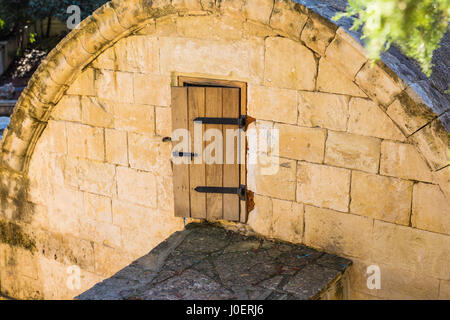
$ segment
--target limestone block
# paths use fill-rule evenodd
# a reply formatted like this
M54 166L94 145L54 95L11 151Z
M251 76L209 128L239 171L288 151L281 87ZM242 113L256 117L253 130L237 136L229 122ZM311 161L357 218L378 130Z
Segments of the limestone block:
M118 164L128 166L128 149L127 132L110 129L105 129L105 141L106 161L110 163Z
M157 197L156 181L153 175L147 172L138 171L130 168L122 167L117 167L117 183L118 197L123 200L153 208L156 208L157 204L156 196Z
M243 37L247 39L255 37L258 38L272 37L277 35L277 32L273 30L270 26L250 20L246 20L243 24Z
M381 145L381 154L380 173L384 175L393 176L406 179L430 182L432 181L432 177L431 172L426 162L419 153L416 147L410 144L399 143L391 141L383 141Z
M377 173L380 159L380 140L376 138L362 136L339 132L329 131L326 142L325 159L325 163L330 165L365 171L375 173Z
M411 222L413 227L430 231L447 234L450 234L450 205L448 200L440 190L439 186L430 184L418 183L414 185L413 193L412 216Z
M350 170L332 167L316 164L312 164L305 162L299 162L297 170L297 182L296 201L321 207L328 208L344 212L348 212L350 184Z
M81 99L82 119L82 123L97 127L101 127L110 128L114 126L114 120L113 111L111 107L108 103L104 103L100 100L93 97L84 97L84 95Z
M181 17L176 20L177 33L181 36L189 38L233 40L240 40L243 36L243 20L236 17L228 16L212 16L205 16L201 17L197 16L191 16Z
M259 155L258 158L258 165L256 171L256 193L281 199L290 200L295 200L295 183L296 161L282 158Z
M109 277L128 265L136 258L128 252L119 249L113 248L100 244L94 243L95 265L95 273L103 276L104 277Z
M264 66L264 46L263 39L257 39L237 41L212 40L202 39L192 39L168 37L166 38L160 38L160 63L161 73L166 76L170 76L171 72L200 73L207 74L213 76L232 76L235 78L249 79L254 82L258 83L262 82Z
M274 5L274 0L249 0L245 1L242 8L245 16L247 19L254 20L259 22L268 24Z
M272 199L273 206L272 223L272 237L293 243L301 243L303 235L304 215L304 211L303 204L284 200Z
M162 106L170 106L171 100L170 81L170 77L165 76L141 74L135 73L134 76L134 95L135 103L147 105Z
M297 122L297 92L293 90L273 88L261 86L249 85L248 88L248 107L247 114L257 119L278 121L279 122L294 124Z
M326 49L325 56L332 64L338 68L351 80L353 80L356 74L367 60L365 49L342 28L338 28L334 39Z
M264 84L268 86L273 86L282 88L313 91L315 87L316 65L314 54L310 50L299 43L286 38L276 37L270 37L265 40L265 46L266 50L265 55Z
M88 159L102 161L104 160L104 130L101 128L90 127L90 126L74 123L67 122L66 125L67 134L68 154L69 156L86 158Z
M373 247L372 260L400 269L408 270L417 274L443 279L450 279L450 270L448 267L450 263L450 236L425 231L408 227L375 220L373 238Z
M153 38L145 36L130 36L120 39L114 46L117 70L128 72L151 73L159 73L159 51L156 38Z
M156 134L163 137L170 136L171 136L172 130L172 119L171 115L172 111L171 108L165 108L157 107L155 108L156 126Z
M94 83L95 77L94 72L95 72L93 68L87 68L87 69L83 71L71 85L67 91L67 94L72 95L77 95L94 96L95 94L95 88Z
M96 94L100 99L111 100L117 102L134 103L133 90L133 73L118 72L106 70L98 70L96 73L95 86Z
M75 162L76 166L77 174L77 178L79 182L79 186L80 190L107 196L112 196L115 192L115 183L114 179L115 175L115 169L114 165L106 163L100 163L92 161L79 159L79 160Z
M84 209L84 213L87 218L93 220L105 223L112 223L112 218L111 199L108 197L98 195L90 193L83 193Z
M437 116L423 101L414 90L409 87L401 93L387 109L387 113L392 120L399 126L406 135L410 135L431 121Z
M174 210L174 201L173 182L173 178L171 177L157 177L158 198L157 203L158 201L158 209L167 211L168 212L172 213Z
M409 140L416 144L432 170L438 170L448 165L449 163L449 156L448 152L449 148L449 138L448 133L439 118L438 118L409 137Z
M275 150L274 155L278 155L282 157L299 160L303 160L321 163L323 160L325 146L326 130L317 128L308 128L284 124L275 124L274 129L279 131L279 150Z
M440 280L439 293L439 299L446 300L450 300L450 281L442 280Z
M298 106L299 110L298 124L302 126L318 127L341 131L346 131L348 115L348 98L344 96L325 93L313 92L306 92L300 91L298 96L299 98L299 102Z
M136 104L129 104L113 103L115 129L122 130L144 134L154 134L155 130L155 108L152 106Z
M376 104L369 100L358 98L351 98L349 105L349 114L348 131L357 134L376 137L384 139L404 141L405 137L402 133L389 117Z
M368 218L326 209L318 208L306 205L305 208L305 244L325 251L331 253L364 259L370 257L372 242L373 220Z
M355 77L355 81L358 85L368 96L377 101L382 105L386 107L395 99L393 98L404 89L404 85L401 79L391 71L388 74L388 67L381 67L378 63L372 66L371 62L367 62L361 69Z
M352 182L350 212L365 216L398 224L408 225L411 207L412 187L412 182L399 179L381 176L355 171L352 174Z
M331 42L334 38L337 27L331 22L323 18L318 15L314 15L308 19L303 29L301 36L301 40L304 41L307 46L316 52L323 56L327 47Z
M300 6L294 2L292 2L281 0L275 0L274 3L270 18L270 25L274 28L282 31L291 36L296 38L300 38L300 33L304 26L308 18L306 14L300 10Z
M272 216L273 212L272 207L272 199L268 197L262 196L255 194L254 199L255 204L255 208L249 213L248 222L249 226L256 232L262 235L268 236L271 234L272 226Z
M63 155L67 153L67 142L66 123L61 121L53 121L49 121L45 130L41 137L46 144L46 150L49 152L53 152L58 154Z
M130 133L128 136L128 146L129 162L131 167L134 168L151 172L155 175L169 175L171 172L171 144L162 142L161 138L154 138L138 134Z
M179 17L176 15L169 15L171 16L167 16L161 17L156 19L155 24L155 35L160 36L168 37L173 36L177 34L177 26L176 22Z
M433 177L433 181L434 183L439 185L441 189L444 193L446 195L447 199L450 199L450 166L447 166L440 170L436 171L432 173Z
M69 187L53 186L48 205L48 230L59 233L64 234L78 236L80 227L78 218L83 212L83 200L82 193Z
M242 15L243 11L243 0L224 0L220 2L220 12L225 13L233 15L238 15L238 16Z
M342 72L337 68L329 60L324 57L322 57L319 62L319 68L317 82L317 87L318 91L340 94L348 95L358 97L366 97L366 94L352 81Z
M64 120L68 121L81 122L81 101L79 96L64 95L58 103L51 112L51 119L58 120Z
M112 46L101 53L92 63L92 67L96 69L113 70L117 70L117 66L115 50L114 46Z
M113 199L112 203L113 221L115 225L131 230L137 231L140 230L150 230L151 226L154 222L154 218L156 210L127 202L125 201Z
M121 234L120 227L114 225L110 223L99 222L99 221L88 219L81 219L80 222L80 236L84 239L92 241L111 247L120 248L121 246Z

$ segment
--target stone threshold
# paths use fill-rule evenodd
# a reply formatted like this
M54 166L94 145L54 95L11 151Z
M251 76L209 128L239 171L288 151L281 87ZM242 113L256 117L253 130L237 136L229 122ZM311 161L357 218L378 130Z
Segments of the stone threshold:
M111 277L103 281L75 298L81 300L176 300L184 299L195 300L234 300L274 300L293 299L297 300L318 299L344 299L348 297L348 284L346 271L351 264L350 260L315 250L309 247L240 234L209 223L191 223L183 230L173 234L149 253L135 261Z

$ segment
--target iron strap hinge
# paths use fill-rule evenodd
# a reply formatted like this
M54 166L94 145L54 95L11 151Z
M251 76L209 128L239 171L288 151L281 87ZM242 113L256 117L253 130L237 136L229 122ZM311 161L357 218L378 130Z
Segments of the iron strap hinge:
M238 125L240 129L241 128L245 128L246 124L246 115L242 115L238 118L224 118L204 117L198 117L193 120L195 122L199 122L203 124L217 124L234 125Z
M201 186L197 186L194 190L201 193L212 193L231 194L236 194L238 195L240 200L245 200L246 198L246 186L244 185L239 185L241 186L237 188L231 187L217 187Z
M196 153L182 152L180 152L176 151L171 154L175 157L188 157L192 158L197 156L197 154Z

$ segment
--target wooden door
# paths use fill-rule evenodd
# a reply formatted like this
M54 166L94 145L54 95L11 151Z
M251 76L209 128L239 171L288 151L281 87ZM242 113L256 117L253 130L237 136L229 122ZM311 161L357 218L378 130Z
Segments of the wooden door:
M182 137L188 139L181 151L180 144L183 139L178 135L172 135L173 153L173 175L175 211L175 216L212 220L217 220L221 219L235 221L244 220L246 215L245 166L244 162L245 146L242 139L245 128L245 118L241 112L241 88L200 86L172 87L172 130L185 129L188 134Z

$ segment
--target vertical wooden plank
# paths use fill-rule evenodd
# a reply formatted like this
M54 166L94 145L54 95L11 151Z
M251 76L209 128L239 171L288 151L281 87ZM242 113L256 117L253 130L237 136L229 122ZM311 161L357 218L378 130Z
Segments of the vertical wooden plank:
M234 125L223 125L224 147L224 155L225 161L223 167L223 187L239 187L240 181L240 170L238 162L239 156L238 148L239 140L239 135L236 140L233 135L229 132L233 132L239 128ZM223 118L235 118L239 117L239 98L240 90L236 88L223 88ZM235 221L239 220L240 203L238 195L230 194L223 194L223 219L228 220ZM230 159L231 154L234 156Z
M209 142L205 143L205 152L206 174L206 186L218 187L222 187L223 159L223 143L222 139L214 135ZM222 88L206 87L206 103L205 116L207 117L222 118ZM208 220L215 220L222 219L223 215L223 194L208 193L206 196L207 200L206 207ZM213 124L207 124L205 127L205 138L206 136L206 131L211 129L220 132L221 137L223 125Z
M206 169L204 159L202 159L204 145L203 141L204 125L200 124L195 125L201 129L196 133L194 122L193 120L198 117L205 117L205 87L188 87L188 106L189 130L191 134L191 152L198 153L197 157L194 158L189 167L190 183L190 196L191 218L206 219L206 194L197 192L194 189L198 186L206 186Z
M246 170L247 164L246 165L247 150L247 142L245 133L241 130L241 142L239 147L240 149L240 184L247 186L247 180ZM241 87L240 92L240 115L247 115L247 86L246 84ZM247 222L247 204L246 200L240 200L240 222L245 223Z
M173 177L174 199L174 212L176 217L188 217L190 216L189 181L189 165L185 163L180 164L173 164ZM171 91L172 100L171 104L172 112L172 130L179 129L184 129L188 130L188 109L187 88L183 87L172 87L172 93ZM172 137L172 144L174 147L181 141L175 141Z

